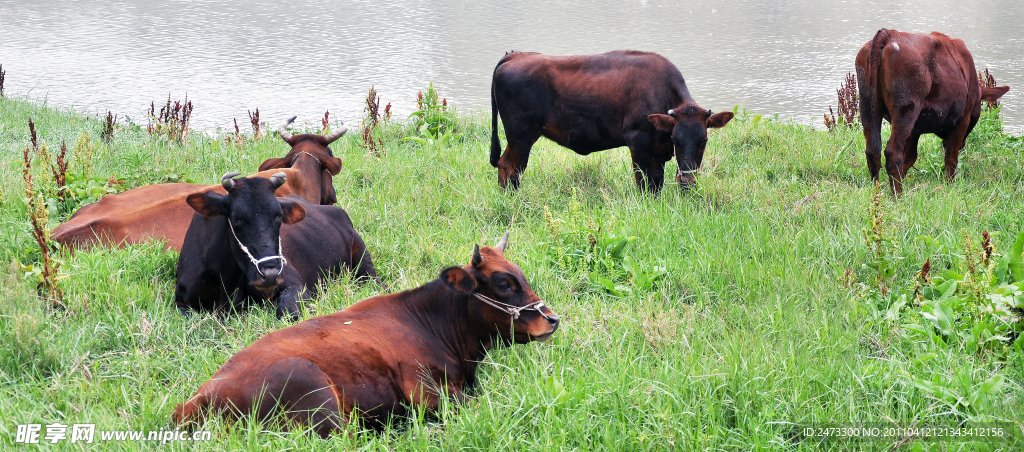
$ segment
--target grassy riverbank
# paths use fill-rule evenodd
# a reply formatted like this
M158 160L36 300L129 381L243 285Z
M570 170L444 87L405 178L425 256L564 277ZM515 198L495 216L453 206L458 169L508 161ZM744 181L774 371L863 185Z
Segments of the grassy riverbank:
M883 240L865 241L875 191L867 176L860 130L819 131L743 113L725 128L711 133L699 186L685 194L673 183L655 200L637 193L624 148L582 158L547 141L538 142L519 192L502 192L488 160L489 116L459 116L455 139L402 140L417 132L404 123L384 127L385 158L378 160L361 147L359 133L351 132L332 147L345 166L335 180L339 201L365 239L382 278L395 289L409 289L434 278L446 265L466 265L474 243L491 243L511 228L508 257L524 270L536 290L563 319L563 326L549 342L492 351L482 366L477 397L461 407L444 409L438 421L415 419L381 435L365 434L328 440L244 423L229 428L214 420L205 426L215 438L199 446L223 450L458 450L701 450L857 448L887 450L899 440L846 445L800 440L797 424L817 422L877 422L896 426L973 421L1005 421L1016 427L1015 440L986 444L926 443L923 450L1021 450L1024 446L1024 352L979 353L960 343L937 344L933 337L906 327L922 318L911 305L895 318L878 318L863 306L878 289L876 269L881 258L895 270L883 282L893 290L911 285L927 258L937 272L962 265L965 232L979 249L982 231L990 231L997 253L1006 253L1024 226L1024 141L998 133L998 117L989 114L970 137L955 183L941 182L942 148L932 136L922 139L921 157L906 182L903 199L882 196ZM0 101L0 294L0 442L11 448L18 423L95 423L98 429L170 430L170 413L234 352L287 323L276 321L271 308L227 319L204 316L185 319L172 309L175 256L154 245L58 255L67 310L50 313L18 263L39 265L23 199L21 152L29 145L29 116L53 154L65 140L70 151L85 131L98 141L101 121L14 98ZM93 154L94 192L109 178L125 181L115 189L170 180L215 183L225 171L254 172L263 159L282 156L288 147L276 136L241 144L194 133L183 147L149 135L144 127L123 126ZM306 308L331 313L377 291L341 278ZM107 442L92 448L190 450L192 443ZM38 164L34 171L37 186L54 183ZM55 207L50 216L51 228L69 214ZM600 248L627 240L621 256ZM86 172L77 156L72 155L69 173ZM77 449L65 440L57 447Z

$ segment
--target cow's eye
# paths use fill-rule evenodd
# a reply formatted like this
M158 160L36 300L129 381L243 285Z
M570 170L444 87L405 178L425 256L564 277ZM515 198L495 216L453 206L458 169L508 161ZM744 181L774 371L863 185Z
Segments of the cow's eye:
M505 280L503 280L498 283L497 288L502 291L511 291L512 287L511 283Z

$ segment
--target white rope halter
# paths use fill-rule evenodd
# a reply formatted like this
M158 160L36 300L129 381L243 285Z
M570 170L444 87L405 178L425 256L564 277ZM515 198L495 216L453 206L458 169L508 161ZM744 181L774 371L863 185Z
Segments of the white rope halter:
M270 255L257 260L253 256L248 249L238 238L231 223L230 219L226 219L233 235L240 248L254 265L261 276L265 276L260 269L259 264L265 261L273 259L280 259L282 267L288 264L283 254L280 235L279 236L279 244L278 255Z
M487 304L510 315L513 320L517 320L520 316L521 311L528 310L535 310L546 319L551 319L548 315L544 314L541 308L545 306L543 300L539 300L521 307L514 306L499 302L479 293L472 293L475 297Z

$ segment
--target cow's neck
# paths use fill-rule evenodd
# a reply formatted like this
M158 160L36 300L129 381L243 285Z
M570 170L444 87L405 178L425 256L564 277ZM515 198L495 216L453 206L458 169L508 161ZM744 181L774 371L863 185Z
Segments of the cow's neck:
M323 169L323 165L319 158L310 153L303 151L299 151L292 161L291 168L298 170L304 177L311 178L308 180L318 179L320 173Z
M469 313L476 312L471 305L474 301L471 296L451 289L441 281L435 280L411 294L407 299L410 317L434 338L438 344L457 364L464 374L461 376L471 385L475 380L475 372L478 362L484 358L492 343L492 333L480 327L484 323L472 317Z
M211 223L211 227L203 228L203 230L213 231L207 240L208 245L205 249L203 263L205 267L218 269L226 293L222 295L230 300L235 290L244 290L244 284L239 283L239 287L227 287L237 281L244 281L245 270L239 267L233 251L224 252L228 250L234 250L236 245L228 228L227 217L217 217L215 218L203 218L203 220Z

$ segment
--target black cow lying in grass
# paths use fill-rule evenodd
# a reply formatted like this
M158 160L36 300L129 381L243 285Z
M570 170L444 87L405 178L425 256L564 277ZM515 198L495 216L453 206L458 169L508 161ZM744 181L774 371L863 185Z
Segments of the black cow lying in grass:
M232 179L237 173L227 173L221 179L227 195L211 191L189 195L186 202L196 211L187 232L178 262L175 305L186 316L193 310L219 310L226 307L241 308L250 300L276 300L278 318L286 314L297 321L299 313L298 302L315 295L320 279L339 273L343 266L355 270L356 277L369 277L379 282L369 253L345 211L338 207L313 204L297 196L276 198L273 192L285 182L285 175L279 172L269 179L256 177Z

